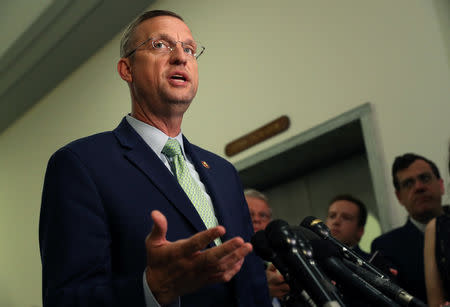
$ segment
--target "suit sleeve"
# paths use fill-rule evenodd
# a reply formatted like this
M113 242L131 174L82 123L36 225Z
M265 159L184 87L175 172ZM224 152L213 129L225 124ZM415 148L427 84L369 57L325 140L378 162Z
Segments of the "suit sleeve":
M75 154L68 149L61 149L52 156L48 164L43 190L39 229L39 238L42 266L42 292L44 307L61 306L145 306L142 279L142 275L122 277L116 276L112 269L111 233L109 228L107 215L104 204L88 169Z
M246 257L246 262L249 267L252 285L252 288L251 288L254 306L260 307L265 306L269 307L272 306L267 282L264 264L262 260L258 257L254 251ZM248 242L250 242L254 232L250 215L247 202L243 193L243 188L237 171L234 171L235 177L236 182L238 182L239 186L241 205L243 212L242 216L243 220L244 230L245 234L243 235L243 239Z

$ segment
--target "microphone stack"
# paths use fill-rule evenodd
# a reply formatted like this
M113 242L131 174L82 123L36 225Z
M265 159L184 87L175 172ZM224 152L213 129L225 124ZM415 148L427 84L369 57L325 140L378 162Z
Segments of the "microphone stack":
M374 266L360 257L347 246L341 243L332 236L327 226L320 219L310 216L304 219L299 226L291 226L283 220L274 220L263 230L256 232L251 241L256 254L266 261L273 263L289 285L291 290L290 296L298 300L297 306L323 307L384 306L395 307L399 306L414 307L425 307L425 304L392 282L389 277Z

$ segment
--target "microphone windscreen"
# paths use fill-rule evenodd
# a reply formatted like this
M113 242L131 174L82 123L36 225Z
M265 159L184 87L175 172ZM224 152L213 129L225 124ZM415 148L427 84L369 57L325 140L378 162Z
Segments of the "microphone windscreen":
M268 241L264 230L259 230L261 231L256 232L251 239L251 243L253 246L255 253L264 260L267 261L272 262L274 257L274 252L271 248Z
M322 238L318 235L309 229L305 227L301 226L292 226L291 228L294 233L301 236L306 239L310 241L313 240L321 240Z
M286 239L291 238L292 234L290 233L290 229L289 225L286 221L279 219L274 220L267 225L265 229L266 236L271 247L278 252L278 250L282 249L289 248L289 243L292 242Z
M341 249L330 241L324 239L321 239L317 240L311 240L310 243L312 247L313 251L314 258L318 261L320 262L331 257L339 258L343 257Z
M277 219L272 221L266 226L265 231L268 237L269 235L274 232L278 232L282 227L289 226L289 225L286 221L279 219Z
M313 225L311 225L313 221L318 220L316 217L312 216L308 216L303 219L303 220L300 224L300 226L307 227L305 228L309 228Z

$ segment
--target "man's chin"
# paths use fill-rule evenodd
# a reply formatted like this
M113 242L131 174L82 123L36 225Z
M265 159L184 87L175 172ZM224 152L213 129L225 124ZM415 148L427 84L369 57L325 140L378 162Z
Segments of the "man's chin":
M332 236L336 238L339 236L339 232L335 231L332 230L331 233Z
M192 93L192 91L181 93L183 92L175 90L173 91L161 93L161 96L164 100L165 101L170 104L189 105L195 97L195 93Z
M166 100L168 104L179 105L188 105L192 102L192 98L191 100L187 99L168 99Z
M436 210L430 209L425 210L425 209L414 215L413 218L418 221L425 224L438 215L438 211L437 213Z
M177 105L181 105L179 106L185 105L189 106L193 99L193 97L187 97L171 95L166 95L168 96L164 97L164 101L168 104Z
M435 201L432 199L419 199L415 201L415 207L420 211L424 213L429 212L435 211L438 206L439 208L439 204Z

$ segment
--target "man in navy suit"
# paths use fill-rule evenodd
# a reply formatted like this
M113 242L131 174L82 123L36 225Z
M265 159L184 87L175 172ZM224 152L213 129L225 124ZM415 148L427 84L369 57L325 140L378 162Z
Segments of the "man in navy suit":
M367 218L367 211L366 207L362 201L351 195L348 194L336 195L331 201L328 208L327 217L325 222L331 232L332 236L349 247L365 260L369 260L369 254L365 252L359 247L359 243L363 234Z
M117 65L119 76L129 84L132 106L131 114L125 117L115 130L87 137L68 144L56 152L49 160L44 185L39 230L39 237L43 274L43 306L157 306L163 305L188 306L270 306L263 265L254 254L249 240L253 232L249 213L236 170L229 162L188 142L181 132L182 118L198 90L198 58L204 49L195 42L189 29L180 16L170 11L148 11L133 21L126 30L121 41L121 57ZM169 139L177 141L181 152L182 162L193 186L199 191L205 205L203 209L213 214L214 224L206 228L204 221L178 179L174 158L166 155L164 149Z
M413 153L407 153L396 158L393 164L392 171L393 182L399 202L408 212L409 216L405 225L382 235L374 240L371 247L372 253L379 252L383 258L389 262L390 266L398 272L396 277L398 284L410 294L426 302L426 296L424 270L424 231L427 224L431 219L443 213L442 198L444 191L444 185L437 167L435 163L424 157Z

